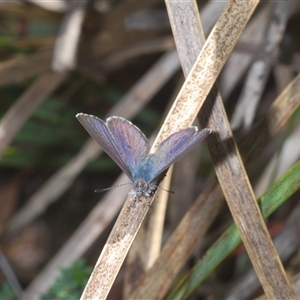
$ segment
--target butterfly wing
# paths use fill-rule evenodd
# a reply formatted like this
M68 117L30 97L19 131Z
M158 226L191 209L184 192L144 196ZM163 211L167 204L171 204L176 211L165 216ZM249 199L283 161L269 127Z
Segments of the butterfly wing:
M198 132L198 127L192 126L181 130L175 133L170 136L159 145L156 151L153 155L153 164L151 176L151 180L149 181L154 181L161 173L167 169L174 163L190 150L199 142L203 140L211 133L211 129L206 128Z
M83 126L93 138L102 148L115 162L129 178L133 181L132 174L126 162L119 153L119 149L116 145L116 143L111 133L108 128L106 123L100 119L92 115L82 114L84 113L80 113L76 115L77 118Z
M142 163L145 159L149 152L149 143L147 139L143 133L134 125L129 121L123 118L114 116L107 119L107 125L115 141L116 146L119 154L128 167L132 175L134 181L140 178L144 178L141 170Z

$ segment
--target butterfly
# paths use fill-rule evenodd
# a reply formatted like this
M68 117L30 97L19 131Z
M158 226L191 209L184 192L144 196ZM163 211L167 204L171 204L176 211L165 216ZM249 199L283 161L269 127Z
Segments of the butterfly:
M196 126L191 126L178 131L174 133L167 138L159 145L154 153L150 153L149 141L139 128L124 118L116 116L109 117L106 122L92 115L80 113L76 115L76 117L92 137L115 162L129 178L132 182L132 189L129 193L129 197L134 200L144 197L149 198L155 191L160 177L168 168L196 145L196 144L204 139L211 133L211 129L206 128L199 131Z

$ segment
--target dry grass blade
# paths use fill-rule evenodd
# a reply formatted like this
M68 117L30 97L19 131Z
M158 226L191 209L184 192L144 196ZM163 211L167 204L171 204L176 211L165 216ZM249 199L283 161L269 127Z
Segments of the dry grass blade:
M190 256L193 251L195 246L203 237L220 210L223 203L222 192L217 186L218 184L216 178L209 183L201 194L196 200L193 205L186 214L163 248L159 257L155 262L151 269L147 271L144 275L140 277L137 287L131 294L129 299L162 299L168 290L184 264Z
M158 201L153 202L157 205L152 205L150 210L145 219L142 225L126 259L126 273L124 278L123 291L122 295L127 300L138 282L142 274L151 267L159 255L161 248L162 239L165 220L165 215L169 194L162 189L169 189L174 167L171 167L168 172L157 193L158 195Z
M256 109L265 87L266 81L267 81L272 64L278 52L279 43L281 42L288 19L291 12L295 5L293 2L284 2L280 1L274 4L274 8L270 16L270 21L265 36L265 40L261 50L253 63L249 72L242 92L240 96L234 113L231 120L232 128L235 129L242 127L246 130L248 130L254 119Z
M173 167L171 166L158 190L156 192L158 201L154 201L135 239L126 259L126 273L124 277L123 291L122 296L127 299L138 282L141 275L152 266L154 262L158 257L160 252L165 220L165 216L169 194L171 180L173 172ZM173 92L173 96L170 99L172 103L184 81L181 81L181 85ZM153 138L149 139L154 141L154 137Z
M2 1L0 4L1 4L0 9L4 12L10 14L15 14L19 16L20 17L28 17L28 16L33 19L35 18L39 18L49 20L54 20L52 19L58 20L59 18L58 14L53 12L47 11L43 9L40 7L33 5L29 5L23 1L21 0L17 0L15 1ZM61 9L53 9L53 11L57 11L62 12L66 6L66 4L61 1L57 1L53 2L43 2L43 4L49 3L48 8L55 6ZM29 0L31 1L29 2L42 4L41 1L37 0ZM60 4L64 4L61 7ZM44 5L39 5L42 6Z
M61 74L53 72L47 72L39 77L17 100L15 104L11 106L9 110L2 119L0 123L0 157L1 157L5 149L13 139L15 135L36 109L64 80L66 78L66 74Z
M232 3L227 6L208 39L193 68L181 90L150 152L154 152L159 143L176 131L192 124L204 101L225 62L258 2L251 1L247 3L240 4ZM148 203L145 198L132 209L129 198L125 204L103 250L85 289L81 299L92 299L105 298L109 291L141 224L132 222L141 222L144 218L148 210ZM227 21L232 18L231 11L232 7L235 14L239 15L238 22L228 24ZM228 40L228 36L233 37ZM199 90L199 86L204 87Z
M293 288L298 299L299 297L300 299L300 276L299 274L291 278L292 286ZM257 298L254 299L256 300L267 300L268 298L264 295L262 296L261 296Z
M184 263L189 257L193 250L195 245L199 243L214 218L218 213L223 201L223 196L218 185L216 178L213 178L200 196L195 202L178 226L163 248L160 256L152 267L145 275L140 278L139 286L131 296L131 299L137 299L140 297L151 298L156 296L161 299L168 288L180 270ZM240 148L243 149L243 155L246 159L246 168L251 170L249 174L251 177L257 167L256 162L260 154L285 125L300 103L300 76L299 74L278 97L264 116L255 125L245 138ZM160 278L159 282L156 278Z
M29 0L27 1L37 5L38 6L42 7L51 11L59 12L63 12L67 10L67 5L69 4L62 0L53 1L47 2L49 1L43 2L42 2L38 0Z
M211 111L211 116L208 125L213 131L218 133L219 137L213 140L213 137L208 138L208 143L216 169L217 175L226 198L234 218L241 232L251 259L259 275L264 287L270 297L276 297L284 295L292 295L292 292L275 250L269 237L266 227L263 220L260 215L258 206L256 205L255 198L248 180L236 147L232 139L232 135L226 119L226 115L218 96L216 99L212 98L203 109L208 115ZM265 268L267 265L273 267L277 274L272 278L272 282L270 282L269 270ZM278 288L278 277L281 277L282 287ZM271 250L273 254L272 260L267 263ZM254 233L255 237L246 234L247 231ZM246 216L251 212L250 218ZM206 124L203 120L201 124ZM266 254L261 256L261 252ZM232 9L235 10L234 4ZM216 103L212 104L213 100Z
M156 206L160 207L164 199L159 198L159 201L154 201L148 214L135 240L127 257L127 262L126 266L127 270L124 281L124 285L123 297L128 298L131 292L136 286L140 278L140 275L150 268L157 257L161 247L160 245L158 250L156 240L152 241L151 237L155 236L160 233L150 224L156 224L156 218L164 219L164 216L159 217L158 214L163 212ZM198 159L197 159L198 148L192 150L189 156L186 157L187 160L193 160L193 166L188 167L185 172L181 169L180 175L184 174L185 179L183 183L181 175L178 184L180 181L180 187L175 184L176 188L176 194L172 196L172 202L179 203L175 200L185 196L185 203L182 202L183 210L176 208L180 211L181 219L189 205L186 200L187 193L191 193L195 176L195 172L191 172L191 167L196 171ZM211 1L203 9L203 17L205 25L205 32L208 33L211 29L227 3L222 3ZM186 58L185 62L189 67L184 69L184 71L189 72L200 51L200 47L192 46L190 45L185 49L187 50L185 54L180 56ZM187 18L193 23L184 25L190 28L187 30L196 30L187 36L198 36L197 27L193 24L194 18ZM193 14L187 2L184 6L185 15ZM179 170L181 166L186 166L184 157L176 164ZM180 86L174 90L174 100L179 92L183 82L180 82ZM180 46L181 51L185 51L183 45L177 45L177 51ZM165 186L167 180L164 178L163 185ZM199 38L192 40L196 42L200 41ZM171 174L169 169L167 176ZM191 157L193 152L195 157ZM170 187L165 187L165 189L170 189ZM155 229L155 233L150 231ZM192 60L193 55L196 58ZM184 36L181 40L185 40ZM171 205L168 209L172 209Z
M234 142L229 143L225 143L228 137L232 136L226 117L225 112L219 97L216 98L214 105L206 105L206 112L208 116L211 111L211 118L208 122L209 127L213 128L215 132L218 132L222 141L218 140L209 143L211 152L216 164L216 171L224 191L227 199L232 199L238 202L228 204L241 206L238 198L242 198L248 202L254 203L251 209L257 212L259 211L258 206L256 205L253 193L249 184ZM154 267L152 273L150 270L148 280L141 280L141 284L137 290L130 296L134 299L142 297L150 297L149 292L151 288L151 297L158 298L162 297L169 287L172 277L170 274L174 274L174 268L178 269L178 265L175 265L176 254L172 253L174 259L173 263L168 264L168 268L164 263L164 270L169 270L168 277L164 276L161 284L153 280L157 275L162 279L162 274L157 274ZM273 248L275 259L274 268L280 271L286 290L284 291L289 295L293 295L280 263L276 256L276 253ZM170 14L171 24L176 22L176 12L181 11L180 4L167 2L167 6ZM177 32L180 31L181 27L185 22L181 20L177 25L174 24L173 29L175 37ZM269 236L265 227L258 213L258 217L254 223L264 226L264 235ZM273 285L270 294L274 295L282 291L277 291L274 282L278 278L273 278ZM265 284L265 288L268 289L266 274L263 274L262 279ZM160 264L168 258L168 263L170 260L170 256L163 256L163 260L159 260ZM155 264L159 271L166 275L159 264ZM219 161L220 155L224 155L224 160L223 164ZM236 190L228 189L227 186L235 186ZM187 58L182 56L180 61L184 62ZM225 158L228 154L231 157L228 162ZM266 246L272 248L272 244L270 241ZM180 40L176 40L176 45L180 44ZM258 266L259 271L264 267ZM228 174L236 175L230 177ZM190 21L190 15L187 19ZM239 188L243 185L243 189Z
M235 222L237 225L252 263L260 280L264 290L270 299L276 299L285 298L294 299L292 290L282 265L272 242L256 201L241 160L238 154L237 148L233 147L233 141L227 138L223 130L219 132L223 145L211 142L208 140L209 148L212 154L212 158L216 167L216 171L219 181ZM210 106L208 110L214 111L214 108ZM213 121L218 122L219 118Z
M113 53L98 63L97 67L101 70L112 70L120 67L121 66L126 64L126 62L132 58L142 55L161 52L171 51L175 47L173 38L170 34L170 36L157 38L142 42L142 43L131 46L120 51L116 53Z
M158 136L155 145L157 145L163 140L171 134L191 124L195 118L209 92L232 50L251 15L258 3L257 1L251 1L247 3L238 4L229 2L208 38L185 82ZM231 9L234 10L233 14L237 14L239 18L231 15ZM228 22L231 18L235 21ZM156 150L154 146L153 151Z
M32 55L29 57L17 57L8 61L4 62L0 64L0 85L5 85L14 82L14 83L21 82L30 77L35 76L43 72L50 71L51 68L52 50L44 50Z
M261 45L264 39L264 31L268 24L266 16L270 13L271 7L271 3L268 3L255 14L250 20L247 26L241 36L236 46L237 49L239 47L246 50L244 51L234 51L227 61L218 80L218 85L225 101L238 83L245 72L249 67L252 61L255 54L256 49Z
M52 65L53 69L60 72L70 70L75 68L76 64L76 58L77 50L81 29L82 24L84 16L84 11L87 0L83 0L79 2L74 2L72 1L68 3L68 10L62 22L59 34L58 34L54 50L54 53Z
M258 122L254 124L253 128L251 130L246 136L241 146L239 147L245 162L248 166L247 169L250 177L254 176L257 167L248 162L253 162L255 157L258 157L269 142L271 138L277 134L282 127L288 120L299 105L300 103L300 75L299 73L295 79L290 83L276 99L270 108Z
M255 189L255 194L259 196L275 181L289 168L299 159L300 155L300 141L299 137L300 135L300 126L297 126L293 132L289 135L281 149L274 154L268 165L263 172L257 182Z
M14 272L12 267L9 262L1 250L0 252L0 266L4 276L5 276L7 280L10 284L16 295L18 296L22 293L23 289L16 276Z

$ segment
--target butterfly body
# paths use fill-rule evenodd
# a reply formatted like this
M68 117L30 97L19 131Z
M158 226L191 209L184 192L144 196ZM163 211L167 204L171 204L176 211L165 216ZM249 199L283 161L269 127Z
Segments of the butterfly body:
M150 147L147 139L140 129L124 118L114 116L109 118L105 122L94 116L81 113L76 115L78 119L89 133L98 143L109 156L114 160L133 183L132 190L128 195L135 200L144 197L148 198L153 194L157 187L157 182L160 177L168 168L193 147L211 133L211 130L206 128L200 131L194 126L188 127L172 134L160 144L155 152L150 154Z

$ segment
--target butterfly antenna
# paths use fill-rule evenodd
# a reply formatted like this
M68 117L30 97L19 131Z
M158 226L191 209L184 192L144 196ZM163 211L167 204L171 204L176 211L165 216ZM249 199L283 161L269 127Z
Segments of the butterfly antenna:
M98 189L94 190L94 192L99 193L109 190L119 187L131 184L132 186L132 183L122 183L124 184L119 184L111 187L102 189Z
M175 194L175 191L168 190L163 188L159 186L155 186L158 188L156 189L160 189L172 194Z
M169 193L175 194L175 192L173 191L167 190L161 187L157 186L154 186L158 189L160 189L165 191ZM154 194L155 197L159 198L158 194L157 193L156 191ZM148 203L149 208L150 207L150 203Z

